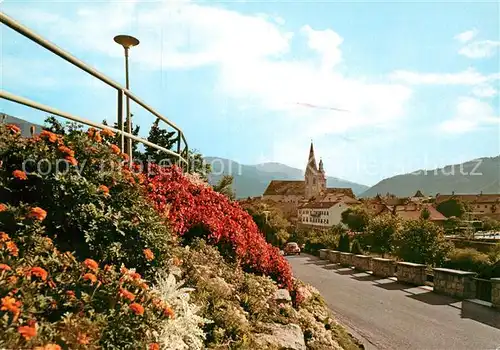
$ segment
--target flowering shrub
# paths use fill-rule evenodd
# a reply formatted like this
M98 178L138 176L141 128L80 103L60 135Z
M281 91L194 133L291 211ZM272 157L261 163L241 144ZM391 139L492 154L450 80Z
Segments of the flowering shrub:
M206 238L210 243L218 245L225 254L236 259L248 271L260 273L270 276L289 289L291 285L291 269L286 259L281 256L278 249L267 243L250 215L239 206L236 202L232 202L225 196L204 185L190 181L178 167L164 168L152 166L153 173L146 180L149 196L153 201L160 212L167 214L173 229L177 233L189 238L198 237Z
M18 205L22 203L32 208L33 213L26 213L25 220L41 220L48 234L60 250L73 251L78 259L92 257L104 263L133 266L141 273L151 277L157 267L161 267L164 261L169 258L170 232L164 218L160 217L143 195L143 175L135 174L124 166L118 147L107 142L111 134L90 129L87 133L72 129L63 136L46 131L32 138L22 138L15 129L0 126L0 196L2 205ZM4 221L5 230L12 229L18 224L14 221Z
M89 258L79 262L71 253L59 251L47 235L40 221L27 222L25 218L28 208L24 206L7 208L0 213L3 219L7 218L19 222L16 228L9 227L7 232L0 232L0 348L26 348L57 349L70 345L72 349L93 349L102 347L112 349L143 349L160 341L156 335L163 332L164 325L173 320L178 312L182 315L182 310L164 300L163 294L152 288L148 284L135 269L117 268L113 265L105 265L98 261ZM194 337L200 337L198 332Z

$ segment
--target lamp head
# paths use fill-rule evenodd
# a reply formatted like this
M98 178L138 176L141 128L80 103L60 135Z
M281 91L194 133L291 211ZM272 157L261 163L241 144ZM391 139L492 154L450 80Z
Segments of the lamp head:
M114 37L114 41L122 46L126 49L130 48L131 47L136 46L139 44L139 40L134 37L126 35L119 35Z

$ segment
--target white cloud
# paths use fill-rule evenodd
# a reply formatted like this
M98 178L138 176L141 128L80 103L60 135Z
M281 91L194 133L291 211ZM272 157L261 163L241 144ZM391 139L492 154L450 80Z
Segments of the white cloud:
M444 121L439 125L439 129L447 133L460 134L476 130L477 129L482 126L493 125L500 125L500 116L495 116L495 113L492 107L487 103L476 98L468 97L460 97L457 103L455 114L453 118Z
M454 38L459 41L463 43L467 42L473 39L478 33L477 29L474 28L474 29L469 30L456 35Z
M317 52L322 57L322 64L324 69L331 69L342 61L342 54L339 46L343 43L343 38L331 29L323 30L314 30L308 25L306 25L301 28L301 32L306 36L309 48Z
M481 86L476 87L472 90L472 94L477 97L483 98L487 98L496 96L499 92L494 88L488 85L483 85Z
M460 54L469 58L477 59L480 58L486 58L491 57L498 53L500 49L500 41L487 40L478 41L472 42L463 47L459 50L459 54Z
M393 80L400 81L408 84L421 85L474 85L481 84L500 79L500 73L485 75L478 72L474 68L470 68L461 72L453 73L424 73L401 70L396 71L390 74L390 78Z

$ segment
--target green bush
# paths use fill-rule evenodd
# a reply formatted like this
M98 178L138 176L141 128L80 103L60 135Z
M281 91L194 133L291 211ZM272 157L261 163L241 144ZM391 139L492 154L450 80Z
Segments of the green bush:
M359 255L364 254L360 244L357 238L356 237L353 241L351 248L351 253Z
M481 275L488 275L490 271L492 265L490 259L488 255L480 252L472 248L466 248L462 249L458 248L454 248L449 254L445 263L444 262L444 267L460 270L476 272Z
M340 236L338 247L338 250L342 252L350 252L350 239L348 234L346 233L345 233Z

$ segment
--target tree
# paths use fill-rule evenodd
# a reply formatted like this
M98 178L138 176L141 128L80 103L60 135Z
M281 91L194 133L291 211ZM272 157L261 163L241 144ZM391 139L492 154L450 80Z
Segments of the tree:
M243 207L252 217L258 228L264 235L267 242L280 247L285 236L283 231L288 232L291 227L290 223L284 217L282 213L279 209L266 204L257 202L257 203L244 204Z
M425 208L421 211L420 218L424 220L428 220L429 219L431 214L429 210L427 209L429 208Z
M140 143L135 141L133 141L132 146L132 156L134 160L139 159L143 160L143 154L138 148ZM120 144L121 136L118 132L111 140L111 142L117 145L119 145ZM139 125L135 125L135 127L132 123L133 128L132 129L132 135L137 136L139 135L140 127ZM126 120L124 120L124 131L128 131L128 124ZM112 127L119 130L120 129L117 122L114 122L113 126ZM102 124L108 126L107 120L103 120ZM127 153L127 149L124 149L124 152ZM125 139L125 145L126 143L126 137Z
M161 119L157 118L151 127L147 139L150 142L169 150L173 150L173 148L177 143L176 131L168 131L159 127L160 120ZM157 164L162 165L168 165L175 164L177 158L164 152L150 146L146 145L144 146L145 150L144 155L146 160L151 161Z
M449 200L442 202L436 206L436 209L442 214L447 217L456 216L454 217L461 218L468 210L467 206L465 203L458 199L449 199Z
M350 252L350 241L349 236L347 233L343 233L340 237L338 248L339 251L344 252Z
M367 240L371 247L371 251L382 254L382 256L392 251L392 244L394 236L400 228L401 224L400 220L397 216L389 214L383 214L375 217L371 220L366 229Z
M353 241L351 248L351 253L359 255L364 253L359 242L358 239L355 238Z
M213 185L213 189L217 192L224 194L232 200L236 199L235 198L235 194L234 191L232 187L233 181L233 176L229 175L224 175L219 181L217 184Z
M342 211L341 217L341 221L346 225L352 230L356 232L364 232L370 220L370 215L364 208L360 207L355 207L353 208L349 208L343 212Z
M428 220L410 220L403 223L402 228L394 237L394 246L396 255L405 261L414 263L427 264L433 266L439 266L444 262L446 257L452 248L452 244L446 240L443 229Z
M482 220L482 227L484 231L493 231L500 230L500 222L496 220L489 217L484 217Z

